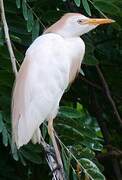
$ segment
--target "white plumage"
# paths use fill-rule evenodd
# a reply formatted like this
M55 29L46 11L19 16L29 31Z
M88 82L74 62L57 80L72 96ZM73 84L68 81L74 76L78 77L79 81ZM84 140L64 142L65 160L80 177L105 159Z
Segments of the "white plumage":
M36 142L40 143L40 137L41 135L39 127L45 120L49 120L48 127L48 131L52 140L53 144L56 154L57 160L61 167L63 167L53 131L53 120L57 114L61 98L65 90L68 86L74 80L77 73L80 69L81 63L82 62L85 50L85 46L83 41L79 36L93 29L100 24L114 22L109 19L91 19L84 16L80 14L73 13L69 13L65 15L58 21L46 30L43 35L37 38L32 44L27 51L23 62L16 79L14 88L13 92L12 107L12 118L13 140L19 149L23 145L28 143L31 139L35 144Z
M24 144L28 143L36 131L38 131L39 127L43 122L45 120L50 118L55 118L58 110L60 100L63 94L69 83L69 82L73 81L82 61L85 49L83 41L79 38L75 38L65 39L59 35L52 33L48 33L50 34L45 34L37 38L29 48L26 53L24 61L20 69L19 73L17 77L13 95L13 122L14 120L13 127L13 134L18 148ZM34 140L39 142L39 138L37 135L37 140Z

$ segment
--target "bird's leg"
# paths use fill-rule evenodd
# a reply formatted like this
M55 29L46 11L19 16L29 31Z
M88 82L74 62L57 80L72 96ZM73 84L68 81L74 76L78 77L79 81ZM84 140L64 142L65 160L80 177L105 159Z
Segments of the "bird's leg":
M64 179L63 176L64 177L63 169L63 165L62 161L58 147L54 133L53 124L53 118L50 118L48 122L48 132L52 141L52 143L54 147L55 152L58 164L61 169L62 173L62 177L63 175L62 180Z

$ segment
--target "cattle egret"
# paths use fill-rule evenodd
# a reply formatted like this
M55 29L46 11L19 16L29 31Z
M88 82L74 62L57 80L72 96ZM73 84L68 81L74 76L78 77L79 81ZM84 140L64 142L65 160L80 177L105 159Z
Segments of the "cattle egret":
M57 160L59 165L62 166L61 158L56 141L54 133L53 124L53 120L56 116L59 108L59 103L63 94L67 88L69 84L71 84L75 78L80 69L81 63L83 59L85 51L85 45L83 41L80 37L84 34L95 28L99 25L114 22L113 20L109 19L101 19L89 18L79 13L66 13L61 19L51 26L40 36L31 44L27 51L23 62L17 76L13 92L12 105L12 117L13 139L18 149L22 146L27 144L31 139L33 143L40 143L41 139L41 133L39 128L42 123L46 120L48 121L48 132L52 141L56 155Z

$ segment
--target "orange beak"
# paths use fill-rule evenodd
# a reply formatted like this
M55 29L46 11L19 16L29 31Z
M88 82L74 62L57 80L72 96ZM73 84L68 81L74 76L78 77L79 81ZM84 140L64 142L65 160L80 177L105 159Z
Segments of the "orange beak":
M95 25L107 24L115 22L114 20L105 18L102 19L101 17L101 19L97 18L89 18L91 19L84 20L84 24Z

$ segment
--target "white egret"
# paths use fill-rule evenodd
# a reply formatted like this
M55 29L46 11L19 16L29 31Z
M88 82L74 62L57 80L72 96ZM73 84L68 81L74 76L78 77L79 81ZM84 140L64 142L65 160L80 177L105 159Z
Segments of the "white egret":
M12 107L12 117L13 139L16 144L18 148L26 144L27 144L31 139L33 143L40 143L41 137L40 129L40 125L46 120L48 121L48 132L52 141L55 151L58 163L62 166L61 158L56 141L54 134L53 124L53 120L56 116L59 108L59 103L64 92L67 88L69 84L71 84L79 70L84 56L85 50L85 45L83 41L80 37L84 34L95 28L100 24L111 23L115 21L108 19L98 19L85 17L84 15L77 13L69 13L64 15L61 19L51 26L40 36L34 41L28 49L25 56L24 60L21 66L16 79L14 88L13 92Z

